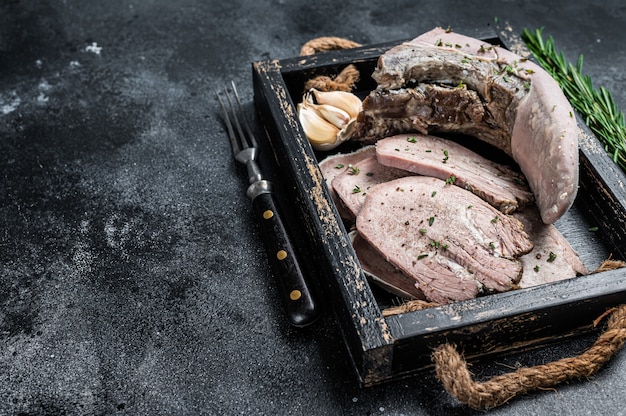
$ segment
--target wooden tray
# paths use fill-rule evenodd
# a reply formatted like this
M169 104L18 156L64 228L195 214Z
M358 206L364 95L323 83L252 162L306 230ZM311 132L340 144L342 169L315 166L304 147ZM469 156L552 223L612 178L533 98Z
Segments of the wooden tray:
M497 294L419 311L384 317L382 310L394 304L394 299L368 282L353 250L345 227L331 198L317 163L325 156L312 150L297 119L295 103L301 100L304 82L317 74L335 75L349 63L360 69L361 79L357 86L357 93L364 95L377 86L370 76L380 55L398 42L281 60L268 60L253 63L253 77L256 108L265 127L281 173L282 184L288 191L301 240L301 249L307 252L308 272L322 285L324 297L333 307L358 378L363 387L410 375L430 367L432 349L445 342L454 342L469 360L509 353L540 346L593 330L593 321L608 308L626 302L626 269L603 272L526 289ZM606 154L596 137L578 120L585 133L580 145L581 174L579 194L572 209L556 224L591 271L607 258L626 259L626 177ZM509 34L492 33L464 33L491 43L519 49L520 40Z

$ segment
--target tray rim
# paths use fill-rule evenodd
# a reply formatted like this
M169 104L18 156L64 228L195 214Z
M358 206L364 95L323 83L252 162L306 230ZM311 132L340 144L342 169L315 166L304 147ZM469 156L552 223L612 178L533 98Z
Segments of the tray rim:
M411 322L419 321L429 314L429 310L410 312L395 316L383 317L348 239L347 234L317 164L316 158L295 115L295 108L284 78L298 72L345 65L376 58L384 50L402 41L357 47L349 51L333 51L311 56L259 61L252 64L255 89L255 102L267 128L274 137L270 139L281 170L294 173L293 186L301 206L299 214L309 218L308 234L320 233L321 239L316 239L323 255L336 273L327 285L332 288L341 301L338 313L340 326L360 382L364 386L373 385L400 376L411 374L418 369L401 372L394 370L393 360L396 346L430 335L438 331L418 334ZM585 305L590 318L582 326L570 329L571 334L555 334L555 339L592 330L592 322L603 309L616 305L626 298L626 270L597 273L593 278L611 285L610 291L589 291L589 275L540 286L432 308L440 316L448 316L447 326L439 328L439 333L443 335L493 321L495 317L488 319L485 315L470 322L454 321L449 316L458 316L461 309L477 311L478 304L483 309L487 306L509 301L512 296L519 307L526 300L541 298L544 302L531 308L508 311L507 319L513 319L525 313L540 315L543 311L566 305ZM607 205L621 214L621 229L626 230L626 177L605 153L598 139L587 129L583 129L584 135L579 152L587 165L583 167L604 187ZM505 45L517 39L501 32L483 31L481 36L471 35L486 40L499 40ZM275 116L267 107L279 108L282 113L277 120L268 120ZM268 128L267 123L277 124Z

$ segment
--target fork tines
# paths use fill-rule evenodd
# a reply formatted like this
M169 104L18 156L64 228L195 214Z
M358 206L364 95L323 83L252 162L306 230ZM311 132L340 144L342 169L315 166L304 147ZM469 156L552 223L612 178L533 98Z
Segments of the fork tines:
M256 140L245 116L243 109L236 87L235 83L231 80L231 90L234 97L235 105L228 88L224 89L221 94L225 96L228 103L228 109L218 92L216 94L224 115L224 120L227 128L233 151L236 154L247 148L257 148ZM238 134L235 134L235 128Z

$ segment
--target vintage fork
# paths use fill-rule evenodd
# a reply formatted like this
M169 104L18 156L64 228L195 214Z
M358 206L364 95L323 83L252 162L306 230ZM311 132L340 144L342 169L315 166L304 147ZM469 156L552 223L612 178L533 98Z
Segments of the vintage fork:
M286 314L292 325L299 327L303 327L313 323L320 313L319 306L311 286L305 277L287 228L278 207L271 182L264 179L257 161L259 147L245 116L235 83L231 82L230 93L228 88L216 93L222 111L225 124L231 144L234 158L239 162L246 165L249 183L247 195L252 201L255 214L260 220L261 236L274 274L277 279L277 284Z

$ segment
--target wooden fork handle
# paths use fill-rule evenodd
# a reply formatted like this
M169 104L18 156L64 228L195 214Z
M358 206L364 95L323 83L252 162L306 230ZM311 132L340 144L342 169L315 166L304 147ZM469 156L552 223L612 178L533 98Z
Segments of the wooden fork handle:
M263 180L250 186L248 194L252 199L254 211L260 222L261 235L272 270L277 280L277 286L287 316L293 326L304 327L313 323L320 316L320 307L314 295L314 291L304 274L292 241L286 227L271 189L271 184L267 181Z

